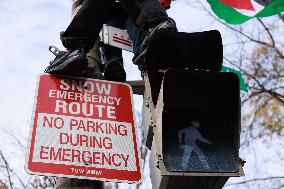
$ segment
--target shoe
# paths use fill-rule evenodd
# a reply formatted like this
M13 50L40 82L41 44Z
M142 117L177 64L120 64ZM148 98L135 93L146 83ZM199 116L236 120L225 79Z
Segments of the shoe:
M156 26L149 29L148 30L145 35L145 37L141 45L139 50L133 58L133 60L132 60L134 64L139 65L144 64L144 58L146 54L148 48L153 38L157 32L159 30L176 31L178 31L174 20L173 19L169 17L169 18L162 22Z
M122 64L119 62L114 60L110 60L106 65L104 71L104 75L105 79L110 81L125 82L126 80L126 73L124 69Z
M66 52L67 51L61 51L55 47L52 46L48 49L56 56L54 60L50 62L50 64L44 71L45 73L56 74L66 75L77 76L81 76L82 70L86 69L87 65L87 60L83 49L77 49Z

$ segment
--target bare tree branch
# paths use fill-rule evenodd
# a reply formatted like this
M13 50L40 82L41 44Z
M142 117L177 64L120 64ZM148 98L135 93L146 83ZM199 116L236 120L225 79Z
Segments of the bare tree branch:
M6 170L9 183L10 188L13 189L13 185L11 180L10 167L1 150L0 151L0 155L5 165Z
M257 18L257 19L261 25L262 25L269 36L272 43L272 45L275 49L275 41L269 29L263 22L260 18Z
M259 178L252 179L240 182L227 184L226 183L225 187L235 185L239 185L252 182L263 181L269 180L280 179L284 179L284 176L276 176L278 177L273 177Z

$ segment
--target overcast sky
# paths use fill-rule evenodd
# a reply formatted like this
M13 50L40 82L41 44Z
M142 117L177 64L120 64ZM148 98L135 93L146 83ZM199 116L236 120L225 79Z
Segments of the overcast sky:
M2 0L0 3L0 98L0 129L23 139L27 139L29 132L34 100L37 75L43 72L49 61L53 59L53 55L47 49L50 44L55 45L63 49L58 36L60 31L63 31L67 26L70 20L71 8L71 1L67 0ZM217 26L197 9L192 9L187 5L192 1L182 0L172 2L172 7L168 12L176 21L179 30L189 32L212 29ZM248 161L245 170L252 169L259 173L259 177L263 177L266 175L271 175L275 176L280 175L284 172L283 166L279 166L270 159L278 152L266 147L272 144L279 146L281 142L278 138L274 138L272 142L264 144L259 141L254 144L256 149L259 149L262 153L256 150L255 154L248 155L251 151L245 151L240 154ZM19 158L13 162L13 166L18 168L19 172L23 172L23 166L24 160L22 156L16 152L13 153L14 147L11 146L12 142L8 141L4 136L0 138L1 149L7 152L6 156ZM124 55L126 68L129 80L136 79L140 79L140 74L136 67L131 62L132 54L125 52ZM135 102L138 111L141 104L141 98L135 97ZM265 161L270 163L260 168L253 165L255 162L260 164ZM253 178L255 173L248 172L246 178ZM223 38L229 35L223 32Z

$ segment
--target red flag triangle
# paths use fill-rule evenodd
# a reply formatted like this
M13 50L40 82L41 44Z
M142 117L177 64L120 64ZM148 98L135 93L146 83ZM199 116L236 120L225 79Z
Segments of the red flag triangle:
M221 0L219 1L233 8L242 9L250 10L254 11L254 8L251 2L251 0Z

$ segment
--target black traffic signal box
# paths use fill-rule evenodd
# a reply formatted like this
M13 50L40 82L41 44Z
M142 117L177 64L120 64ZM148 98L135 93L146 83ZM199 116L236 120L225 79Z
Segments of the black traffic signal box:
M236 74L220 72L222 66L223 52L221 34L217 30L194 33L184 33L164 31L157 33L153 39L147 53L145 67L145 86L144 107L145 117L146 145L151 151L150 166L153 188L166 189L170 188L219 189L223 187L230 176L243 176L243 163L239 158L240 136L240 93L239 80Z
M237 75L233 73L209 72L195 72L187 71L169 70L165 75L163 82L163 96L162 140L163 142L162 147L163 159L166 169L170 171L189 172L187 171L202 172L238 172L239 152L240 118L240 96L239 81Z

